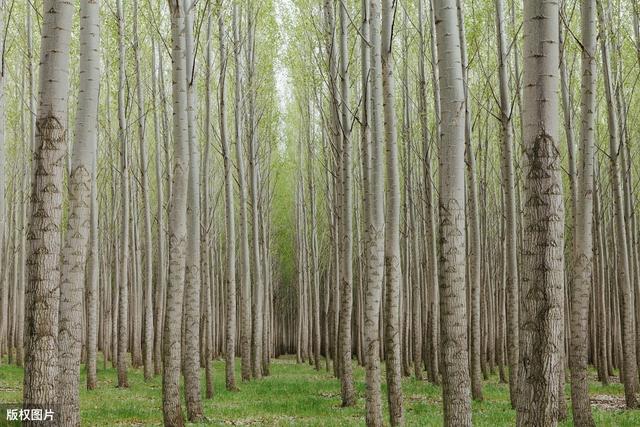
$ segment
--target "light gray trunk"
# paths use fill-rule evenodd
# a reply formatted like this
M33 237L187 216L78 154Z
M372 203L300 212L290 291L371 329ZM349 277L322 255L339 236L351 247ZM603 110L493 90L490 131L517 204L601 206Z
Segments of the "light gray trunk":
M196 99L196 67L193 29L196 4L194 0L183 0L185 11L185 62L187 93L187 110L189 157L189 166L187 204L187 244L186 253L184 307L183 320L185 325L184 330L183 368L185 384L184 390L187 409L187 417L190 422L197 422L203 420L203 412L200 395L200 292L201 288L200 219L200 158L197 138Z
M611 226L614 230L616 257L616 264L615 268L618 290L619 315L622 341L622 366L621 379L624 384L626 405L629 409L638 407L639 403L636 393L638 392L637 357L634 343L635 333L633 292L631 286L627 241L625 234L625 224L621 177L618 157L620 153L620 143L618 137L618 114L614 97L608 46L607 26L601 4L598 7L598 17L602 36L600 38L606 99L607 103L609 140L610 175L614 213L614 219Z
M596 82L596 0L582 0L581 5L582 53L581 111L582 118L580 131L581 151L575 193L578 197L574 198L575 207L573 261L573 282L571 288L571 340L570 355L572 408L574 424L581 426L595 426L591 412L588 385L588 341L589 301L594 270L593 255L593 212L595 132Z
M394 98L395 94L395 80L393 74L393 22L395 15L395 0L382 0L381 55L383 87L386 160L386 208L384 250L385 282L385 301L384 305L385 329L385 352L387 391L391 426L403 425L403 404L402 400L400 340L402 336L400 317L401 286L402 276L400 254L400 182L398 160L397 133Z
M118 387L128 388L127 371L127 353L129 337L129 277L128 273L129 251L129 224L130 220L129 205L130 199L129 186L128 144L126 131L127 127L125 112L125 21L122 0L117 0L118 33L119 37L119 74L118 97L118 121L119 125L118 138L121 145L120 161L121 189L121 214L119 276L118 283L119 287L118 310L118 358L117 362L118 380Z
M241 71L241 49L239 4L235 2L233 6L233 20L235 95L235 145L237 176L240 198L239 208L241 257L240 264L240 280L241 290L240 307L241 319L240 344L242 375L243 382L251 379L251 277L247 211L247 199L246 176L245 176L242 134L242 97L241 90L242 86Z
M100 37L99 14L99 3L83 0L81 4L80 65L80 89L77 106L75 135L71 163L71 173L69 177L69 221L61 256L61 271L58 346L58 360L59 366L58 383L59 424L66 426L80 426L79 380L82 343L82 322L86 263L91 221L93 163L97 150L97 122L100 69L99 44Z
M225 87L226 81L227 55L225 42L226 32L224 24L224 14L222 8L219 17L219 47L221 60L218 90L219 106L218 104L221 150L224 166L224 181L226 210L225 214L226 236L225 293L226 307L225 338L225 366L226 388L230 391L237 390L235 378L235 358L236 336L237 331L236 324L236 248L235 243L236 239L232 167L231 156L227 134L226 95ZM221 7L222 1L217 4Z
M183 301L187 244L187 198L189 170L189 132L186 59L185 30L185 11L181 0L170 0L172 44L173 117L173 142L174 146L172 195L170 199L169 218L169 277L167 288L163 341L163 413L165 426L183 426L184 422L180 401L181 346L181 322L183 315Z
M563 343L564 233L564 208L559 146L559 114L557 94L559 87L558 4L538 0L524 3L524 45L523 109L522 113L524 154L523 161L524 190L522 195L524 212L522 265L519 290L526 297L520 299L520 333L519 338L520 346L518 376L517 426L541 425L552 426L557 424L561 398L559 387Z
M32 206L27 237L29 243L27 261L28 268L25 295L26 299L25 342L25 368L23 398L25 404L46 406L57 403L56 389L58 377L58 321L60 273L60 261L64 165L63 159L67 151L69 71L69 50L74 6L71 2L60 0L45 0L43 4L43 15L40 69L39 98L36 122L37 129L33 157L33 179L31 189ZM4 68L1 74L4 81ZM0 144L4 138L0 135Z
M465 119L465 94L460 46L460 34L455 0L437 0L435 14L439 64L445 72L440 75L441 101L442 114L439 170L440 176L439 195L441 257L439 265L441 347L443 378L444 423L448 426L471 426L471 406L467 327L465 277L466 267L464 165Z

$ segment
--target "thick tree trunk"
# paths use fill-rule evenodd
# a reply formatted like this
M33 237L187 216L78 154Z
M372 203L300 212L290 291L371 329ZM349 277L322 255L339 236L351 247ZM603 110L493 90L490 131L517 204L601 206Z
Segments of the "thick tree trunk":
M560 165L558 107L557 93L559 80L558 69L558 4L537 0L526 3L524 7L524 36L525 46L523 130L524 153L523 160L524 188L523 251L520 289L525 298L520 298L520 354L518 376L517 426L541 425L556 426L561 396L559 386L562 359L564 263L564 208Z
M59 366L58 383L59 424L66 426L80 426L79 382L82 341L83 293L85 283L85 268L91 220L93 162L97 148L97 119L100 73L99 42L100 38L99 25L99 3L83 0L81 4L80 67L80 89L76 117L75 140L71 162L71 173L69 177L69 197L70 203L69 222L61 257L61 271L58 346L58 360Z
M441 347L443 378L444 423L448 426L471 426L470 382L467 343L467 321L465 279L465 206L464 183L464 150L465 126L464 87L460 46L460 35L455 0L438 0L435 12L439 64L446 72L440 75L442 117L440 151L440 198L439 205L440 217L441 255L439 268L440 302L440 322L442 337Z
M66 151L69 78L69 50L74 6L71 2L60 0L45 0L43 6L43 18L40 69L40 97L37 112L35 147L33 155L33 179L31 189L32 206L27 237L29 244L27 261L28 273L26 288L25 371L23 393L24 404L49 406L58 403L56 394L58 369L58 321L60 273L59 265L61 238L60 232L62 223L63 161ZM0 135L0 143L4 144L3 139ZM4 68L1 74L4 81Z

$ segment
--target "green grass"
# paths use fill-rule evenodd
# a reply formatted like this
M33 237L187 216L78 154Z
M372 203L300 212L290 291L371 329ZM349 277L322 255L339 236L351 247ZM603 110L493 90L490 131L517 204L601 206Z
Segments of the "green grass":
M202 425L317 426L364 426L364 370L359 367L355 368L357 395L357 406L350 408L340 408L339 382L324 370L317 372L307 364L298 365L290 358L273 359L271 376L259 381L240 383L240 392L229 392L224 389L224 366L222 360L214 363L215 394L212 400L203 400L205 415L208 421ZM84 367L81 376L81 413L83 426L162 425L161 377L157 377L145 383L141 370L129 369L129 389L116 389L116 371L110 367L106 370L98 369L98 389L86 391ZM429 383L408 378L403 380L406 426L438 426L442 424L441 389ZM473 402L473 418L475 426L510 426L515 424L515 413L510 406L507 385L499 383L497 377L491 377L484 385L484 402ZM22 369L4 364L0 368L0 403L21 402ZM597 426L640 426L640 411L593 409ZM589 388L592 395L623 396L623 387L617 383L604 387L594 381ZM561 425L572 426L569 406L569 419Z

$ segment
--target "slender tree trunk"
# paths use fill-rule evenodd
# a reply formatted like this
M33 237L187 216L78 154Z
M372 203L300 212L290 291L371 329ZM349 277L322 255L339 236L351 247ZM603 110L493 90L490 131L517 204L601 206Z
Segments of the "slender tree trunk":
M181 368L181 328L187 243L187 197L189 174L189 131L186 58L185 29L185 11L182 0L172 0L169 4L171 13L173 102L173 143L174 147L172 195L170 199L169 224L169 278L167 286L167 295L164 326L163 349L163 413L165 426L184 426L184 421L181 409L179 388Z
M161 372L162 360L162 337L161 333L162 317L163 311L162 309L166 284L165 230L163 169L161 161L161 146L160 127L157 108L154 108L153 116L154 122L154 133L156 146L155 155L156 179L157 221L157 248L155 296L154 309L154 374L157 375ZM163 69L157 69L156 56L162 54L156 50L155 43L152 42L152 96L153 105L158 105L158 84L157 73L162 73ZM168 163L165 167L169 168Z
M423 147L425 154L425 161L424 182L426 197L426 226L427 230L425 254L425 268L428 268L429 274L427 297L429 307L426 325L429 338L429 378L432 383L439 384L440 364L440 358L439 287L439 264L437 256L437 246L436 215L433 192L435 186L432 182L431 169L431 158L427 148ZM438 147L440 146L441 128L441 117L440 84L437 45L436 21L434 7L434 0L430 0L431 17L430 17L432 81L434 100L435 126L435 139Z
M264 289L262 265L262 256L260 248L261 237L259 208L258 181L259 170L257 121L255 107L257 92L256 83L254 78L255 70L255 36L256 26L253 7L249 4L247 12L248 22L247 29L248 33L247 54L248 74L247 72L248 106L249 134L248 138L249 148L249 166L250 192L252 212L252 236L254 269L253 274L253 297L252 312L253 316L252 327L252 376L259 380L262 376L262 340L264 325L263 321L264 307Z
M185 273L184 311L183 316L185 327L184 332L183 367L185 383L185 399L187 407L187 417L189 421L196 422L203 419L203 412L200 395L200 337L199 333L200 321L201 260L200 245L200 175L199 171L200 159L197 135L195 79L196 71L195 52L193 30L196 1L190 0L183 0L185 11L185 63L187 91L187 111L189 154L189 165L187 207L187 241Z
M80 426L79 381L82 338L83 288L85 284L85 268L91 221L92 166L97 148L97 121L100 68L99 47L99 3L82 0L81 5L81 18L80 89L76 117L75 142L73 146L71 173L69 177L69 195L70 205L69 222L61 257L61 271L58 346L58 384L59 424L67 426Z
M227 135L226 88L227 53L225 44L226 30L224 24L224 14L222 8L219 15L219 47L221 60L218 90L218 101L220 136L224 169L224 178L226 210L225 214L226 224L226 262L225 269L226 273L225 288L226 311L225 334L225 377L226 389L230 391L236 391L235 370L236 324L236 260L235 255L236 251L235 242L236 237L235 226L235 218L233 192L233 179L229 143ZM222 0L220 0L217 6L222 7Z
M128 388L127 371L127 355L129 336L129 276L128 272L129 250L129 225L130 220L129 205L130 201L129 188L128 144L126 131L127 127L125 112L125 29L124 13L122 0L117 0L118 31L119 37L119 75L118 98L118 115L119 129L118 138L121 144L121 171L121 221L119 273L118 324L118 358L117 362L118 380L118 387Z
M100 315L98 307L99 301L104 301L104 297L100 297L100 260L98 219L99 213L97 181L97 150L93 153L92 166L90 223L89 256L89 277L87 281L87 338L86 342L87 350L87 359L86 363L87 379L87 390L95 389L97 385L97 362L98 340L100 328ZM106 346L102 346L103 350L103 356L106 360L108 354L105 350Z
M593 276L593 198L594 186L593 182L595 141L596 74L596 0L582 0L581 6L582 50L581 113L581 154L575 192L579 196L574 199L575 207L573 261L573 282L571 288L571 337L570 356L572 409L574 424L581 426L595 426L591 413L588 389L588 329L589 301Z
M505 34L504 15L504 5L503 0L496 0L496 19L498 42L499 68L500 108L502 148L502 159L501 164L505 214L505 228L504 232L505 252L504 278L506 291L507 357L509 369L509 388L512 408L516 408L518 372L519 332L518 323L518 269L517 246L517 220L515 190L516 185L514 168L513 145L512 109L508 78L508 69L509 59Z
M2 284L7 272L4 261L5 230L6 226L5 219L5 135L5 125L6 121L5 100L5 53L3 52L0 61L0 264L0 286L2 286L2 291L0 291L0 364L2 363L3 345L6 327L7 311L8 306L5 291L6 287ZM4 23L4 19L6 5L4 1L0 1L0 27L5 27ZM4 46L5 38L5 33L0 31L0 41ZM30 22L30 11L28 17L28 22ZM29 41L31 36L28 32ZM32 315L27 312L27 316ZM31 60L29 55L29 61Z
M339 12L340 28L339 47L340 53L340 83L342 147L341 165L342 191L342 211L340 215L342 228L342 250L340 312L339 343L342 407L355 405L355 392L353 382L352 359L352 335L351 331L353 298L353 263L352 259L353 241L353 228L352 224L353 212L351 149L351 118L349 102L349 88L348 63L349 59L347 9L344 0L340 0Z
M240 61L241 57L240 18L239 5L236 1L233 6L234 67L235 83L235 143L237 175L240 197L240 244L241 248L240 275L241 292L240 305L241 320L240 343L242 374L243 382L251 379L251 277L247 212L247 197L246 178L244 164L242 133L242 108L241 104L242 98L241 92L242 82L240 73L241 69Z
M471 388L473 400L482 401L482 377L480 359L481 354L480 337L480 305L481 267L481 247L480 224L478 209L478 195L477 176L472 141L472 134L471 113L468 89L468 62L466 46L466 34L464 20L463 0L457 0L458 20L458 30L460 34L461 65L464 84L465 130L465 159L467 167L467 184L468 222L467 237L469 241L468 248L468 277L470 293L470 305L469 309L470 317L470 358Z
M140 164L140 178L142 190L142 201L144 213L144 271L142 275L144 282L144 380L149 380L153 375L153 304L152 300L153 286L153 256L151 222L151 211L149 193L147 152L145 137L145 108L142 83L140 72L140 45L138 25L138 0L133 1L133 37L136 79L136 92L138 107L138 133Z
M598 17L602 35L600 39L608 116L609 144L610 171L614 216L613 227L617 254L616 259L616 276L618 288L619 315L622 339L622 367L621 379L624 384L626 405L629 409L639 407L638 399L636 395L638 391L637 358L634 342L635 337L634 310L633 292L631 286L627 241L625 234L625 224L621 177L618 157L620 153L620 143L618 139L618 114L614 98L609 57L607 27L601 5L598 5Z
M403 424L403 414L401 376L400 336L402 336L400 324L400 293L402 275L400 257L400 184L398 160L397 135L394 98L395 85L392 54L393 44L393 22L395 14L395 2L391 0L382 0L381 55L383 87L386 158L386 208L384 254L385 276L385 351L387 390L391 426L398 426Z

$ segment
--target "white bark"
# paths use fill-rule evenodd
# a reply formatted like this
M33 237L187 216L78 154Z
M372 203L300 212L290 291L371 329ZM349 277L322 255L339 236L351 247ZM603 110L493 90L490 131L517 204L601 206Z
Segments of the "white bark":
M171 15L172 47L173 115L173 138L174 152L172 170L173 178L169 217L169 276L167 291L163 343L163 406L164 422L166 426L182 426L184 422L181 410L179 388L181 368L181 330L187 242L187 199L189 164L189 137L186 57L185 36L185 11L181 0L171 0L170 5Z
M185 11L185 61L187 92L187 110L189 153L189 165L187 207L187 246L185 272L184 314L184 345L183 366L185 381L185 399L187 406L187 416L189 421L194 422L202 420L203 412L200 396L200 336L199 332L200 320L201 261L200 244L200 158L197 138L196 101L195 77L196 73L195 52L193 30L195 10L195 0L183 0Z
M59 368L58 379L59 421L61 425L70 426L80 425L79 379L82 342L83 293L85 282L85 268L91 221L93 163L97 147L97 121L100 72L99 42L100 38L99 13L99 3L83 0L80 7L81 17L80 52L80 89L76 117L75 138L71 161L71 173L69 179L69 194L70 206L68 227L61 256L61 269L58 348Z
M471 426L470 382L467 343L467 318L465 280L466 267L464 165L465 119L465 96L460 45L460 36L455 0L437 0L435 11L439 65L444 72L440 76L442 119L440 149L440 185L439 196L441 257L439 265L441 347L443 378L444 423L448 426Z
M60 284L59 256L61 247L62 204L64 164L63 158L66 154L69 77L69 50L74 4L64 0L45 0L43 4L43 18L40 67L39 100L37 111L34 158L32 166L34 172L31 190L32 206L27 237L29 244L27 260L28 276L26 287L25 358L25 372L23 394L24 404L51 405L57 402L56 394L58 367L57 356L58 312L59 296L57 289Z

